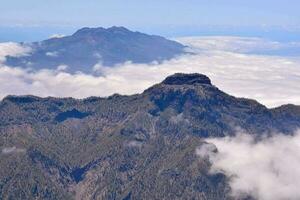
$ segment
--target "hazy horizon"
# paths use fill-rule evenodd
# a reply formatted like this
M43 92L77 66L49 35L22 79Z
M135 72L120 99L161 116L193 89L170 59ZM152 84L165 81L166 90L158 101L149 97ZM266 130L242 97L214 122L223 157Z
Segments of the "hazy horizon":
M22 1L13 0L2 2L3 9L0 15L0 42L14 41L17 42L28 41L37 41L45 39L54 34L70 34L82 27L100 27L123 26L133 30L170 37L214 35L226 35L256 37L281 41L300 41L300 16L298 9L300 6L300 2L296 0L282 0L274 1L270 0L258 1L260 0L246 1L233 0L221 1L213 0L208 2L201 0L197 0L181 1L177 0L155 1L148 2L135 0L128 0L125 5L121 0L110 1L106 0L100 2L95 0L88 1L72 0L61 1L55 0L46 2L34 0Z

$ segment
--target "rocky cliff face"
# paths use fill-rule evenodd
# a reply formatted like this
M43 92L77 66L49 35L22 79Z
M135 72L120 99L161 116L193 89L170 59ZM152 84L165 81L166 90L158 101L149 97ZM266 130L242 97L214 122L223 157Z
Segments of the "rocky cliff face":
M69 98L42 98L31 96L7 96L0 104L0 144L1 150L0 169L0 193L1 199L156 199L232 199L229 195L230 190L227 177L223 174L209 174L210 163L196 156L195 151L203 142L204 137L221 137L234 134L237 127L244 129L250 134L254 134L259 137L262 133L270 133L278 130L290 135L300 124L300 108L291 104L274 109L269 109L253 100L236 98L221 91L211 83L208 77L198 74L176 74L167 78L162 82L146 90L141 94L130 96L113 95L107 98L92 97L80 100Z

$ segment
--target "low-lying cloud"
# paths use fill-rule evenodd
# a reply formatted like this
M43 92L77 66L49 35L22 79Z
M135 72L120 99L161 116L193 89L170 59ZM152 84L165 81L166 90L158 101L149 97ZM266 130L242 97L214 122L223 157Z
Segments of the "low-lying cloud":
M236 53L249 53L255 54L278 55L300 55L300 42L288 42L284 43L260 38L250 37L241 37L225 36L227 37L221 36L211 36L207 37L187 37L178 39L178 41L183 43L195 49L202 51L212 50L217 51L224 51Z
M241 43L239 38L231 38L229 41L226 37L222 39L227 43L221 48L211 47L203 43L221 42L222 38L197 38L181 39L188 44L194 42L192 49L197 54L182 56L162 63L142 64L133 64L129 62L123 64L112 68L102 66L98 63L95 69L101 75L80 73L72 74L60 67L56 70L51 70L47 69L38 71L33 71L29 69L0 65L0 99L10 94L19 95L31 94L45 97L50 96L83 98L90 96L108 96L115 93L126 94L130 94L139 93L152 85L161 81L167 76L177 72L192 73L202 73L207 75L212 79L213 83L221 89L235 96L253 98L270 107L278 106L286 103L300 104L300 60L294 58L275 56L254 55L243 53L246 50L236 50L235 45ZM4 60L6 55L20 55L28 52L28 49L22 49L22 47L13 43L7 44L0 46L0 61ZM258 45L257 39L253 43L245 45L245 49ZM277 42L265 44L261 40L261 46L276 46Z
M232 195L236 197L242 197L245 195L250 195L260 200L295 200L300 199L300 132L297 132L294 136L290 136L279 134L257 141L250 135L243 133L238 134L234 137L207 139L208 144L203 145L195 152L202 157L209 157L212 164L211 173L220 172L225 173L230 179L230 185L232 189Z
M1 153L5 155L9 154L22 153L26 151L26 150L22 148L18 148L14 146L12 147L8 147L2 148L2 149Z
M31 51L32 50L28 47L21 45L17 43L11 42L7 42L5 43L0 43L0 62L4 62L6 58L6 56L10 56L8 55L14 56L16 57L25 55Z

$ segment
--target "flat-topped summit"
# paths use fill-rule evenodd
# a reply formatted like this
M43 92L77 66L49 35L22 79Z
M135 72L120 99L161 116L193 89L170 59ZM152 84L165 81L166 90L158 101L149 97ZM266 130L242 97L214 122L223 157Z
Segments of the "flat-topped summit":
M186 85L201 84L212 85L211 82L211 80L205 75L196 73L188 74L181 73L177 73L175 74L170 76L165 79L162 83L168 85Z

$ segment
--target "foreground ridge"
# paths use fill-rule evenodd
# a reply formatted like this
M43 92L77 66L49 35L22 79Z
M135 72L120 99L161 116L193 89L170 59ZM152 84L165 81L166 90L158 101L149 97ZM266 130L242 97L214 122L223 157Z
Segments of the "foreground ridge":
M0 169L0 199L173 199L201 199L216 200L231 199L228 178L222 173L210 174L210 160L199 158L195 152L198 147L202 145L205 138L212 137L221 137L233 135L238 127L250 134L258 136L276 131L291 135L300 125L300 106L288 105L273 109L269 109L253 100L233 97L223 92L213 85L208 77L202 74L186 74L178 73L168 77L160 83L139 94L128 96L116 95L106 98L92 97L80 100L71 98L41 98L33 96L8 96L0 102Z

